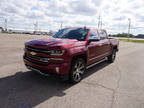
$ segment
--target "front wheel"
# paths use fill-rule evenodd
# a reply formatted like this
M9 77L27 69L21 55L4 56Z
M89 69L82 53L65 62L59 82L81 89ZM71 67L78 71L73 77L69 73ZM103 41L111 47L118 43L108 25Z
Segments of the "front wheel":
M109 57L108 55L108 62L113 63L116 57L116 49L113 49L112 53Z
M69 81L73 83L77 83L81 81L82 79L82 77L85 71L86 65L85 61L81 58L79 58L75 60L72 62L72 64L69 76Z

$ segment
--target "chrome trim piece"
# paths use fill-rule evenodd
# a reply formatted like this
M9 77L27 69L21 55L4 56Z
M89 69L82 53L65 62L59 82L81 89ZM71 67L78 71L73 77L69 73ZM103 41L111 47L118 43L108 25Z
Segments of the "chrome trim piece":
M26 49L32 51L45 53L51 53L51 51L44 51L44 49L42 49L32 48L27 46Z
M58 58L50 58L50 60L60 61L64 61L64 59Z
M106 53L101 55L100 55L90 59L88 60L90 61L103 56L109 54L109 52Z
M34 60L47 63L50 59L48 58L44 58L36 56L35 56L28 54L27 53L26 57L31 59Z
M44 58L36 56L35 56L28 54L27 53L27 57L34 60L47 63L48 62L50 61L48 60L60 61L64 61L64 59L60 58Z
M104 61L108 59L105 58L97 62L86 67L86 69L88 69Z
M51 54L49 55L56 56L62 56L64 54Z
M50 55L57 56L62 56L64 54L65 50L51 50L51 53ZM52 53L52 51L61 51L61 53L60 54L54 53Z
M45 74L40 71L40 70L30 67L31 66L26 66L27 68L33 71L35 71L42 75L47 76L49 76L49 74Z

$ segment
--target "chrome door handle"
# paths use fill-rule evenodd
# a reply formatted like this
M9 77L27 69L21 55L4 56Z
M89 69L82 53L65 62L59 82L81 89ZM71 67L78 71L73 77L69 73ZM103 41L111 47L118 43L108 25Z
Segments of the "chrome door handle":
M104 44L99 44L99 46L102 46Z

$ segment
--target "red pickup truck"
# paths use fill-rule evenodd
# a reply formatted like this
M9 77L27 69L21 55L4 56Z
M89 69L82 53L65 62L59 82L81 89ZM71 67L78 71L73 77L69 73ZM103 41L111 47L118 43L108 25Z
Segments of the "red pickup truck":
M119 40L115 39L108 38L108 36L106 32L106 30L90 28L82 27L84 28L65 28L57 32L52 38L48 38L33 40L25 42L25 52L23 58L24 58L24 62L27 68L34 71L46 76L53 75L59 76L63 78L68 78L70 82L76 83L80 82L84 73L86 69L90 67L104 59L107 58L108 61L112 63L115 59L116 55L116 53L118 50Z

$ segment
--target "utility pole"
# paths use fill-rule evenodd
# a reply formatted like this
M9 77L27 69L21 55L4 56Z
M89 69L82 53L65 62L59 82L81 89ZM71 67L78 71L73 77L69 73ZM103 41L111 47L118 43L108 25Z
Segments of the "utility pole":
M102 18L101 20L101 30L102 28L102 24L103 26Z
M130 34L131 24L131 20L132 19L128 18L129 23L128 28L128 39L129 41Z
M99 12L98 23L98 29L100 25L100 21L101 17Z
M61 22L60 27L60 31L63 27L63 22Z
M103 22L102 21L101 14L99 12L98 23L98 28L102 28Z
M38 23L37 20L35 24L34 22L34 33L36 33L38 29Z
M5 19L5 32L7 32L7 19Z

